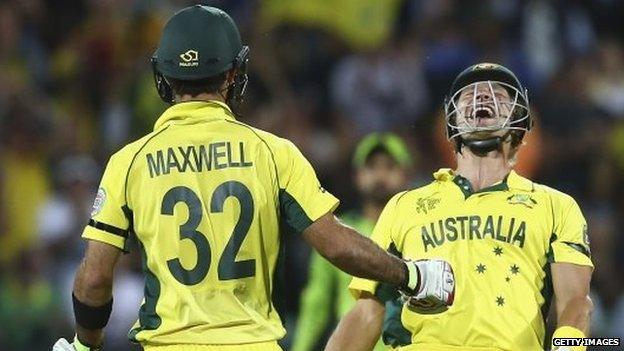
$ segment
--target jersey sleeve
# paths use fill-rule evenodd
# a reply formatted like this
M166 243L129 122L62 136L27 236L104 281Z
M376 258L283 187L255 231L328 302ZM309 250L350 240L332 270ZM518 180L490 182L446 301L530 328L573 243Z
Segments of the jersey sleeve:
M394 219L396 215L396 209L398 200L403 193L396 195L387 203L378 220L373 230L371 238L377 245L393 254L400 256L392 239L393 235ZM354 298L358 299L363 292L368 292L376 296L382 301L386 301L392 298L396 289L390 287L385 284L380 284L379 282L361 278L354 277L349 285L349 289Z
M276 156L278 171L280 212L283 221L297 233L303 232L306 228L323 215L329 212L334 212L340 201L322 187L312 166L294 144L284 139L283 144Z
M125 200L125 180L127 172L127 166L122 161L120 156L116 154L112 156L107 165L98 190L93 206L90 220L84 230L82 236L85 239L93 240L109 244L125 251L130 222L124 210L127 208Z
M562 203L559 210L555 209L555 219L554 240L551 244L552 255L551 262L562 262L588 266L593 266L591 259L587 223L578 205L574 199L567 197Z

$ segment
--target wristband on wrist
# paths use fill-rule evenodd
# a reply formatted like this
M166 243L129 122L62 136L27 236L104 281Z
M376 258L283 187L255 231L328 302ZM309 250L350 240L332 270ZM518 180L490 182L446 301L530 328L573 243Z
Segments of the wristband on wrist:
M418 289L420 285L420 278L418 268L416 265L406 261L405 265L407 269L407 277L406 288L415 293L418 293Z
M112 307L113 299L101 306L90 306L78 300L74 294L72 294L75 320L77 324L85 329L92 330L103 329L106 325L112 311Z
M583 331L574 327L570 326L562 326L557 328L553 334L553 341L557 338L584 338L586 337ZM585 351L587 346L560 346L564 349L567 347L567 350L574 351ZM553 345L553 351L557 350L561 347Z

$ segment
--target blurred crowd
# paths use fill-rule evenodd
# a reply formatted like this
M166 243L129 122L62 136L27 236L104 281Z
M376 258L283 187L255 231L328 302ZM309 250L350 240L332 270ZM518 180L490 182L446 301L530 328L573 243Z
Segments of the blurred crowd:
M240 120L293 140L313 163L325 187L342 200L341 211L358 208L358 198L348 171L355 142L370 131L394 131L406 140L415 159L411 177L414 187L427 182L438 167L455 165L445 135L441 104L454 76L469 65L482 61L499 62L511 68L528 87L537 126L521 151L519 173L575 196L588 219L593 259L596 267L591 288L594 300L593 336L624 337L624 254L624 238L617 228L624 226L624 60L624 2L616 0L435 0L226 0L200 2L226 9L239 24L244 42L251 47L250 86ZM89 214L101 172L109 156L125 143L149 132L165 106L155 93L149 61L165 21L175 10L196 2L176 0L3 0L0 4L0 320L0 349L47 350L58 336L72 336L71 287L73 275L85 245L79 238ZM114 288L115 307L107 333L107 350L129 350L125 334L135 319L142 297L143 281L137 252L124 256ZM310 249L297 237L287 237L286 244L287 260L283 318L291 338L294 333L300 290L305 283Z

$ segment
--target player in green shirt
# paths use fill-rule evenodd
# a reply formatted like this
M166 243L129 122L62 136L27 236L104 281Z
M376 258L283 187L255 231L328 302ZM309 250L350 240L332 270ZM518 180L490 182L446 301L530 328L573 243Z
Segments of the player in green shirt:
M411 160L407 147L399 137L388 133L373 133L361 140L354 153L353 162L356 186L362 200L360 211L347 213L340 219L346 224L353 227L363 234L370 235L384 205L392 195L404 189L407 185L408 178L407 173ZM347 288L351 280L351 276L335 268L317 253L313 252L311 256L308 283L302 295L300 311L292 351L309 351L314 349L316 345L322 345L319 341L331 320L338 320L348 312L355 303ZM396 346L410 341L409 334L404 333L400 321L401 304L395 301L392 292L386 305L386 315L384 327L383 339L386 344ZM375 350L383 350L384 346L380 339Z

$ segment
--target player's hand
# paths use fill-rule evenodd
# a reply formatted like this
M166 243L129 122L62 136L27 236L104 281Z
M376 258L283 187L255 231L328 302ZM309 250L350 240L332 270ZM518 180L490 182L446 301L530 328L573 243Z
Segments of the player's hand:
M449 263L443 260L432 259L432 260L405 261L411 271L415 267L418 274L418 283L412 293L403 292L405 302L410 310L424 314L440 313L446 310L453 304L455 293L455 280L453 270Z
M101 349L99 348L94 349L84 345L78 341L77 336L74 340L74 342L70 344L66 339L62 338L57 341L54 345L52 349L52 351L88 351L97 350Z

